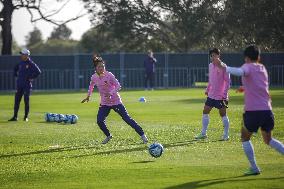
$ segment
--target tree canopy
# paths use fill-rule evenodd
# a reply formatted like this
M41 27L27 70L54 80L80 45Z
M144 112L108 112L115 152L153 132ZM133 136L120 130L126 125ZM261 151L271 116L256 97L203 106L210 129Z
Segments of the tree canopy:
M272 0L253 0L249 1L243 0L238 1L230 0L212 0L208 1L196 0L153 0L149 1L137 0L128 1L126 0L83 0L89 13L94 26L103 25L106 30L102 33L107 33L109 40L119 43L109 49L118 48L125 51L139 51L156 47L157 51L162 51L166 50L170 51L181 52L208 50L211 46L215 46L227 51L238 51L242 49L247 45L254 42L267 51L284 51L284 18L284 1ZM95 39L99 36L92 35ZM84 47L84 41L82 41Z

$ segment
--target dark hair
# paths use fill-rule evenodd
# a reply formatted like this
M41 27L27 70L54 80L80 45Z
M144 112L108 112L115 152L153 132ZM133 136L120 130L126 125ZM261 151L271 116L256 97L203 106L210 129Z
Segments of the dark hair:
M210 56L213 52L214 53L218 55L220 55L220 50L218 48L214 48L210 50L209 49L209 54Z
M105 64L105 63L100 55L96 54L94 54L92 59L93 61L93 66L95 67L100 63Z
M244 56L249 58L254 61L258 60L259 54L260 56L260 51L258 47L255 45L249 45L244 51Z

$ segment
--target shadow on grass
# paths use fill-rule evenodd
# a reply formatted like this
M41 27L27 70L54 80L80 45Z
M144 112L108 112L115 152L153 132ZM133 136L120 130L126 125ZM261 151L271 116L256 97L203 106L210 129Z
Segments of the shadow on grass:
M132 148L118 149L105 151L93 153L94 154L86 154L78 155L70 157L71 158L76 158L89 156L100 155L118 154L121 153L133 152L146 150L149 147L143 146L141 147ZM163 144L164 148L171 148L179 146L184 146L191 145L198 142L199 143L205 143L218 142L217 140L211 141L206 140L204 141L190 140L188 141L177 142L173 143Z
M6 158L24 156L34 155L39 154L43 154L56 153L73 151L80 150L85 150L92 149L99 150L103 148L101 144L96 144L98 145L87 146L89 145L84 146L80 146L60 147L52 149L41 150L28 152L9 154L0 154L0 158ZM69 156L69 158L74 158L85 157L89 156L100 155L117 154L130 152L141 151L146 150L148 147L144 145L143 146L132 148L117 149L104 151L92 153L72 156ZM215 140L214 141L210 141L208 140L204 141L188 140L190 141L185 141L172 143L164 144L162 145L166 148L170 148L180 146L184 146L191 145L198 142L199 143L204 143L219 142ZM119 148L122 146L113 146Z
M272 97L272 106L275 107L279 108L284 107L284 99L283 94L274 94ZM202 98L198 98L190 99L191 98L185 99L181 99L173 101L175 102L185 104L198 104L202 103L204 104L206 100L206 97ZM232 106L233 105L244 105L244 97L242 96L230 96L229 103L229 108L231 103Z
M220 178L216 179L195 181L182 184L164 188L167 189L191 189L202 188L207 188L212 185L223 184L224 183L228 182L231 184L235 182L249 181L262 180L260 181L267 180L283 180L284 178L284 177L280 177L264 178L257 176L238 176L234 177ZM221 189L221 185L220 186Z
M52 153L65 152L77 150L88 149L95 149L100 147L98 146L72 146L70 147L66 147L50 149L42 150L27 152L11 154L2 154L1 153L0 158L3 158L16 157L21 156L26 156L40 154L45 154Z
M0 121L0 123L9 123L8 119L7 121Z
M188 98L189 99L183 99L175 100L175 102L185 104L204 104L206 101L207 97L203 97L205 98L196 98L192 99ZM243 97L239 96L234 96L230 97L229 102L229 106L230 104L239 105L243 105L244 102Z
M156 161L152 160L150 161L144 161L132 162L133 163L140 164L151 163Z

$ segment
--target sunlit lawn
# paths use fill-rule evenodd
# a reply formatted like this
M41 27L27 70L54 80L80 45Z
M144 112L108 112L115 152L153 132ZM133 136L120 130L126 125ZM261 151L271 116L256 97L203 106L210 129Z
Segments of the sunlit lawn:
M228 112L231 125L229 142L218 141L223 131L222 123L217 111L215 109L210 115L210 122L208 134L209 138L204 141L193 141L194 136L199 133L201 126L201 116L205 98L203 94L204 89L181 89L179 90L131 91L120 92L124 103L129 113L144 129L151 143L157 141L164 145L165 151L162 157L155 159L148 154L147 146L142 143L139 137L132 128L125 124L117 114L113 112L108 117L107 124L114 137L107 145L99 144L105 137L96 124L96 118L99 96L94 94L91 103L81 105L80 101L85 97L86 93L70 93L64 92L42 93L34 92L31 98L31 115L28 123L22 121L23 115L23 102L21 106L18 122L6 122L12 116L13 102L13 93L1 93L0 98L0 188L136 188L229 188L248 188L252 189L275 188L284 189L284 157L263 143L259 133L252 139L255 149L257 161L263 172L257 176L242 177L243 173L248 166L248 162L242 151L239 132L241 127L243 107L243 96L231 90L231 95ZM271 91L276 122L274 136L284 143L284 90L275 89ZM44 119L44 112L71 114L78 114L79 122L73 126L60 123L46 123ZM137 102L142 95L147 99L146 103Z

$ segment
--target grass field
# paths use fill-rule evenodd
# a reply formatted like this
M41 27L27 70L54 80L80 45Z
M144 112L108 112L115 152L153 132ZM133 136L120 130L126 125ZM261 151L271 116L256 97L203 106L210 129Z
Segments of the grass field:
M81 105L80 101L85 97L85 93L74 93L60 92L56 93L36 92L31 96L31 107L30 122L22 122L23 112L23 102L19 114L19 122L6 122L12 116L13 102L13 93L1 93L0 98L0 188L116 188L133 188L137 189L164 188L170 189L189 188L221 188L228 189L239 188L262 189L267 188L284 189L284 157L263 143L260 134L256 134L252 139L256 154L257 161L262 171L261 175L244 177L243 172L248 166L248 162L242 151L239 132L241 127L243 104L243 94L236 94L232 89L230 93L231 97L228 112L231 124L230 135L230 141L224 142L218 141L222 134L223 129L221 120L216 110L211 112L208 139L204 141L193 141L194 136L200 131L202 110L205 98L203 94L203 89L182 89L180 90L131 91L121 92L122 99L130 115L142 126L151 142L157 141L163 144L165 148L165 152L162 157L155 159L148 154L146 145L142 144L140 139L133 129L124 123L119 116L112 112L108 118L107 123L114 137L106 146L99 143L105 138L96 124L96 115L98 107L98 95L94 94L91 103ZM274 133L275 137L284 143L284 89L273 89L271 93L276 126ZM44 118L44 112L78 114L79 122L75 125L66 125L58 123L45 123ZM144 103L137 102L140 96L145 96L148 102Z

